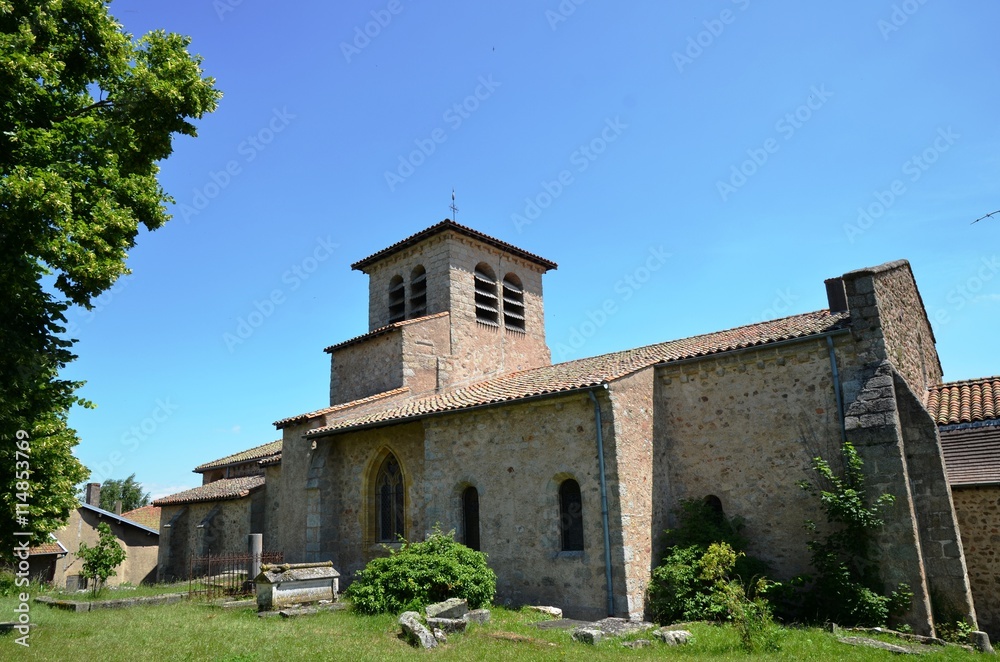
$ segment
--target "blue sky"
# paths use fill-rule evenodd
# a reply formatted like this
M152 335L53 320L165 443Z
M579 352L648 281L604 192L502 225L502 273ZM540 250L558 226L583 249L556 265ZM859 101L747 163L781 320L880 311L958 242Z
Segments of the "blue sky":
M133 273L96 301L95 310L69 312L78 358L66 375L88 381L80 393L99 408L73 411L70 421L83 438L76 452L98 480L132 474L157 496L198 484L194 465L278 438L272 421L327 405L329 366L323 347L367 331L367 279L348 264L449 216L452 187L457 191L458 221L559 263L546 277L547 335L554 359L561 361L827 307L823 279L902 257L910 261L933 325L948 381L1000 373L1000 359L993 349L1000 320L1000 219L969 222L1000 207L1000 142L997 28L1000 6L984 1L765 3L758 0L611 3L574 0L522 3L411 2L267 3L248 0L118 0L110 10L135 36L157 27L188 35L224 95L217 112L199 122L199 138L178 138L160 182L176 199L173 221L154 233L142 233L128 262ZM614 314L597 314L610 300Z

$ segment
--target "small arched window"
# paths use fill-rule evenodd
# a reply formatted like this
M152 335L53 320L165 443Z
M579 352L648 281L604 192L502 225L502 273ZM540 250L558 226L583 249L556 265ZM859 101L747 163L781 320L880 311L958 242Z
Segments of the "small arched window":
M389 281L389 323L401 321L405 319L405 286L401 276L397 275Z
M476 551L480 551L480 531L479 508L479 498L478 491L475 487L469 486L462 492L463 520L464 544L468 547Z
M390 453L383 460L376 475L375 486L375 501L377 538L377 542L397 542L398 538L404 535L404 488L401 469L394 455Z
M419 265L413 269L410 278L410 309L409 318L417 318L425 315L427 307L427 293L426 272L423 266Z
M559 489L561 545L562 551L583 551L583 533L582 502L579 484L574 479L567 479L560 484Z
M509 273L504 277L502 285L503 309L504 325L506 329L525 332L525 316L523 287L519 278L514 273Z
M475 269L474 276L476 317L477 321L496 326L499 326L499 307L496 278L489 266L481 262Z

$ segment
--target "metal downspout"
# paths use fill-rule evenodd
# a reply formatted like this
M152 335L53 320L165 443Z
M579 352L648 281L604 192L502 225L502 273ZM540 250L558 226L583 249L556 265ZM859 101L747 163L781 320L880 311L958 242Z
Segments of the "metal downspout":
M599 473L605 564L607 603L607 610L608 616L615 616L614 604L609 524L609 517L604 457L603 428L600 406L592 389L588 393L594 405L597 447L599 463ZM606 383L602 388L607 389Z
M835 354L833 338L829 335L826 337L828 346L837 406L839 424L841 432L842 443L846 443L847 439L845 423L844 409L838 367Z

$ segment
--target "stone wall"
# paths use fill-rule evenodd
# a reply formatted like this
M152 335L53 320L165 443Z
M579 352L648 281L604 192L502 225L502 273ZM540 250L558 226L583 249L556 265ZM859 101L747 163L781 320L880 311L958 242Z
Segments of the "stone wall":
M187 578L189 574L191 557L232 553L244 553L247 549L247 535L252 532L251 520L254 503L261 504L263 496L259 491L241 499L163 506L161 510L161 531L162 543L159 550L159 582Z
M312 441L304 438L304 433L313 427L318 427L317 423L302 422L282 428L282 454L280 474L280 492L271 492L273 485L265 479L265 490L273 508L276 499L279 517L271 521L275 523L269 529L277 540L276 549L284 552L284 560L291 563L306 562L305 531L307 507L305 490L310 466L314 453ZM264 546L270 545L265 536Z
M426 510L423 522L461 531L461 492L470 485L479 492L481 547L498 576L498 602L516 604L551 604L561 606L568 617L597 618L607 616L605 570L599 479L593 405L586 394L575 394L427 419L423 498ZM561 552L559 484L570 477L580 483L584 532L584 551ZM605 398L605 456L608 463L615 457L614 433L610 412ZM617 594L624 591L624 577L620 565L614 569ZM623 616L629 603L620 595L615 610ZM612 551L621 560L620 541Z
M616 559L616 567L622 568L625 575L622 595L616 595L616 601L625 600L621 607L630 617L643 617L645 610L645 595L654 561L652 554L652 544L655 533L652 526L653 503L654 395L655 368L648 368L635 374L613 382L608 390L613 409L612 419L613 427L614 453L610 455L608 482L618 488L612 492L613 497L611 511L618 515L610 525L622 542L615 550L620 550L620 559Z
M796 485L800 480L813 480L812 457L837 458L841 435L829 353L825 340L808 339L794 344L743 352L658 368L655 390L654 456L652 493L654 560L662 557L662 531L677 524L673 512L682 500L700 500L712 494L721 500L726 517L740 516L745 521L750 553L770 563L778 580L810 570L804 521L825 519L817 501ZM846 333L836 338L837 362L853 360L853 347Z
M941 383L942 371L935 345L935 339L909 264L905 261L897 261L869 269L859 270L845 274L844 279L852 321L852 328L858 341L863 365L874 366L888 359L915 391L922 392L929 385Z
M994 641L1000 640L1000 485L952 487L952 496L960 528L975 604L979 627L987 632Z
M446 385L450 378L446 366L451 350L450 316L446 315L415 322L402 327L402 349L401 353L404 385L409 388L412 395L417 396L431 392Z
M330 406L345 403L404 386L403 365L403 345L402 330L396 329L385 334L334 350L331 355Z

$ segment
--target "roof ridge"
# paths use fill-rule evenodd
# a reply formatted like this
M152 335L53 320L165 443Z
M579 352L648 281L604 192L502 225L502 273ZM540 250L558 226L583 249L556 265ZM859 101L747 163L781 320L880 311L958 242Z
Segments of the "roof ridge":
M450 315L450 310L440 312L390 323L377 328L363 334L358 335L324 348L324 353L332 353L332 351L366 339L379 336L401 327L409 325L413 323L434 319Z
M1000 381L1000 375L994 375L975 378L945 382L928 386L928 390L938 390L943 388L947 388L965 385L981 384L990 381Z
M197 466L193 471L198 473L200 469L207 468L212 468L254 459L252 455L241 460L242 459L232 459L240 456L247 455L271 445L282 443L282 438L265 443L212 460L203 463ZM233 460L228 463L227 460Z
M347 402L338 404L275 421L273 425L280 428L289 423L305 420L318 416L349 408L366 404L394 395L409 391L409 387L404 386L375 394Z

